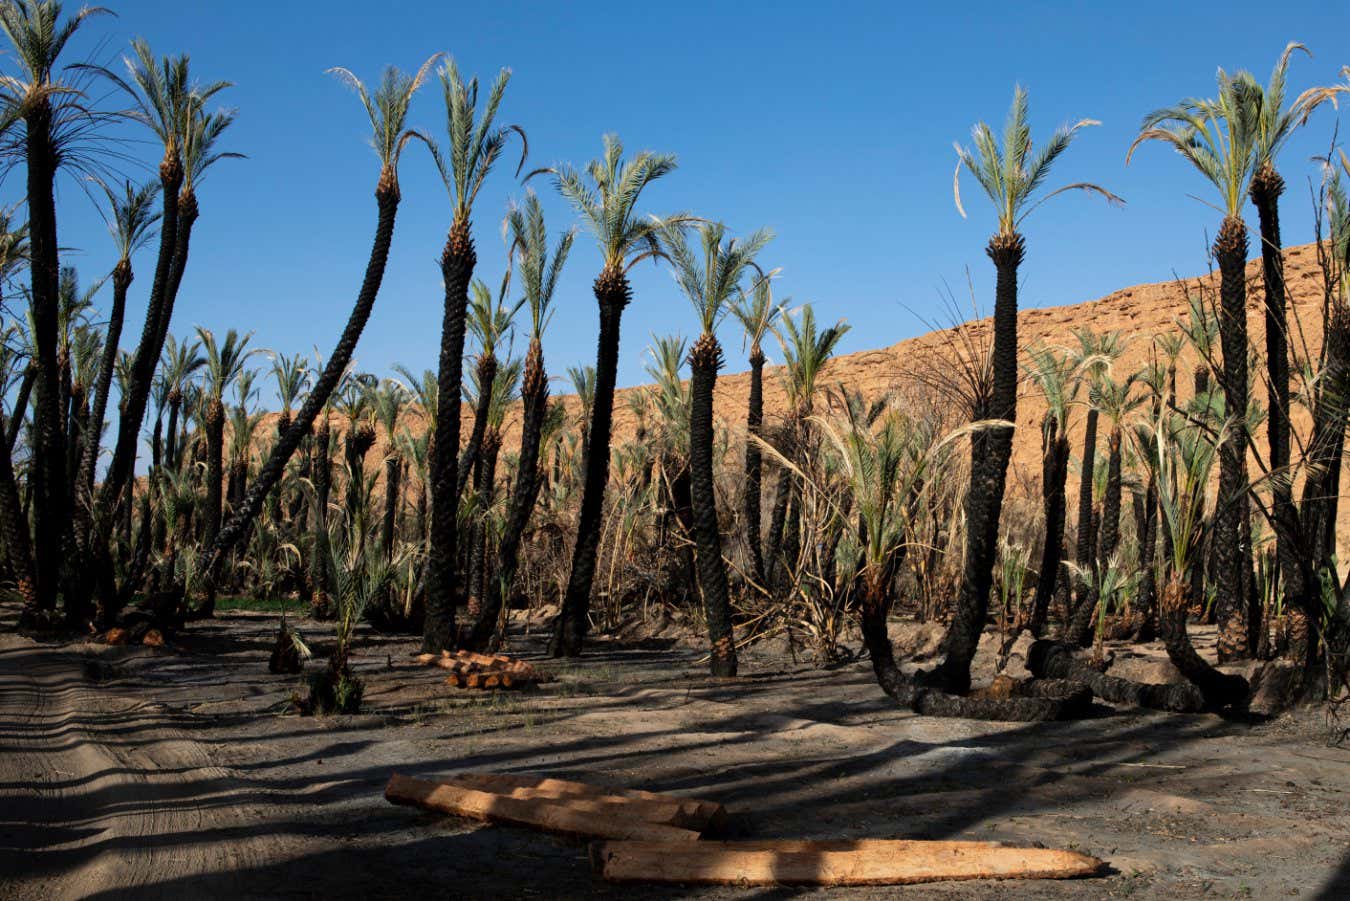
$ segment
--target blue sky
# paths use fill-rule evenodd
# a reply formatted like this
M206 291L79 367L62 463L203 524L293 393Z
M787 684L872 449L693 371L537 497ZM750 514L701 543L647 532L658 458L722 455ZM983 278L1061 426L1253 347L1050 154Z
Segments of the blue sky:
M681 167L643 195L645 211L687 210L745 232L767 224L779 234L760 259L783 270L777 296L815 303L819 317L851 322L841 352L886 346L950 319L941 288L950 283L964 304L967 265L983 309L992 306L993 268L982 253L994 216L970 179L963 194L970 217L963 220L952 205L953 140L966 141L977 119L1001 125L1016 81L1029 88L1035 136L1082 117L1099 119L1060 161L1051 184L1096 180L1129 201L1122 211L1077 193L1055 199L1028 220L1022 301L1028 307L1085 301L1126 285L1201 271L1218 214L1188 194L1213 199L1200 177L1162 146L1144 147L1127 169L1124 156L1142 115L1156 107L1213 91L1216 68L1250 68L1264 79L1287 40L1304 40L1316 56L1294 60L1291 89L1331 83L1350 58L1350 21L1325 2L1244 3L1023 4L972 2L920 12L898 3L689 3L659 6L497 3L198 3L109 0L120 16L91 22L81 53L102 37L107 58L141 35L161 54L187 51L200 78L235 81L221 100L239 111L225 144L249 159L222 163L199 191L202 212L174 319L178 335L194 327L253 329L255 346L290 352L330 349L345 321L365 266L374 222L377 167L360 104L323 70L341 64L371 83L387 63L411 70L437 50L453 54L463 70L489 79L504 65L514 69L500 119L528 130L531 167L595 157L603 132L617 132L629 147L675 152ZM396 361L416 370L435 365L442 297L437 261L451 208L426 152L413 146L402 166L403 201L383 289L356 356L361 369L387 376ZM635 300L625 317L620 384L640 383L650 333L696 332L694 314L666 270L646 265L634 277ZM568 261L545 349L550 371L592 361L598 317L590 289L599 254L584 236ZM1337 116L1327 109L1289 145L1282 166L1289 187L1282 213L1287 244L1311 239L1310 156L1326 151ZM111 245L83 192L69 179L60 188L61 241L87 281L112 266ZM489 177L474 216L480 276L495 286L506 264L500 224L508 197L522 195L511 162ZM124 346L138 335L154 262L152 249L138 257ZM410 123L443 137L445 112L435 83L416 99ZM536 180L555 231L571 223L571 214L545 181ZM729 324L724 330L729 372L745 368L739 337ZM130 149L150 164L158 155L148 143Z

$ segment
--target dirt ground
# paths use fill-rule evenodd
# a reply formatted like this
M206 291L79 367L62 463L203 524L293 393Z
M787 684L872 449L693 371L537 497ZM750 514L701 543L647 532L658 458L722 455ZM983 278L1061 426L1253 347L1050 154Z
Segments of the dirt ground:
M364 634L356 661L367 684L367 712L355 717L302 718L287 712L296 681L265 670L276 617L239 613L194 626L165 649L37 642L12 633L13 610L0 610L0 898L364 896L506 898L635 897L775 898L814 894L797 888L641 889L607 886L591 877L583 843L421 813L385 803L381 791L391 772L431 777L463 770L540 773L712 798L725 803L741 836L799 838L971 838L1076 849L1109 861L1109 876L1078 882L969 882L887 889L828 889L845 898L900 897L1350 897L1350 751L1327 746L1323 715L1310 710L1260 723L1100 708L1095 717L1071 723L997 724L926 718L896 709L878 690L864 661L826 670L796 663L775 646L747 652L741 680L720 683L704 675L698 649L663 639L632 643L598 640L577 664L542 662L559 680L529 693L484 694L447 688L441 671L411 664L414 641ZM512 653L541 658L540 638L526 634L512 641ZM322 646L327 628L302 621L301 631Z

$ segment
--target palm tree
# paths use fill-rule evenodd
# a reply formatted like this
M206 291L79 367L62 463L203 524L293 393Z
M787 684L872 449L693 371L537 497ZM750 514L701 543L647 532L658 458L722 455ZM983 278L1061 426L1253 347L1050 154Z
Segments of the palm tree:
M381 549L386 558L391 558L396 534L397 517L401 501L401 479L403 464L400 448L396 440L399 420L410 398L408 390L400 383L392 379L387 379L371 395L376 420L384 428L387 445L385 460L385 499L382 522L381 539Z
M36 364L32 469L30 477L34 512L35 591L33 597L37 609L52 610L55 606L69 512L64 428L61 413L61 388L57 354L60 268L54 188L56 173L63 163L63 127L84 110L81 93L56 74L58 60L72 37L89 17L105 11L88 6L63 19L61 3L44 0L11 0L0 5L0 28L11 45L20 76L4 79L5 120L23 122L23 152L27 173L26 191L31 289L30 303Z
M464 81L452 59L440 69L449 144L449 161L432 141L427 142L452 203L452 221L440 262L444 288L443 316L438 373L438 426L445 425L445 433L436 435L431 464L431 529L428 564L427 601L423 640L424 651L432 653L454 646L457 639L454 614L458 549L457 516L460 487L459 439L463 357L469 291L477 258L471 227L472 205L493 166L500 157L511 133L519 134L524 144L524 132L515 126L495 127L494 120L511 73L508 69L501 70L488 92L481 114L478 109L478 78Z
M366 373L349 373L339 390L336 406L346 419L344 454L348 477L345 498L345 504L352 537L363 545L366 537L365 529L357 530L355 523L366 502L365 459L376 439L374 420L373 393L377 383L373 375Z
M161 368L161 372L168 390L166 400L169 410L167 443L165 461L170 468L178 468L182 449L179 443L178 428L179 417L184 399L184 393L192 376L206 365L206 358L200 354L201 344L197 341L178 343L170 334L166 339Z
M1070 415L1082 385L1082 367L1073 354L1048 347L1036 347L1029 350L1030 365L1026 369L1046 401L1046 412L1042 419L1042 487L1045 535L1030 619L1027 625L1030 632L1039 638L1044 626L1051 599L1056 591L1063 558L1063 538L1066 516L1066 497L1065 488L1070 452L1069 437Z
M996 207L998 229L985 248L997 271L992 358L993 389L989 407L981 418L1000 421L1006 425L973 433L971 440L971 475L965 503L966 545L960 594L944 646L946 655L936 674L953 693L964 694L969 688L970 668L985 621L998 542L999 522L1015 421L1018 373L1017 316L1018 271L1026 246L1019 228L1028 215L1046 200L1068 190L1087 190L1116 203L1120 199L1102 187L1088 183L1069 184L1032 201L1056 161L1083 128L1098 123L1086 119L1057 130L1040 150L1034 152L1027 117L1027 92L1017 85L1001 146L990 127L981 121L973 129L974 150L958 145L954 191L957 208L964 215L958 186L962 168L967 168Z
M710 669L713 676L735 677L737 665L725 563L723 559L715 490L713 448L713 401L718 370L724 359L715 331L737 293L748 269L756 268L754 258L774 236L767 228L753 233L743 243L727 237L723 224L701 223L696 226L702 248L692 249L681 226L673 226L663 236L677 283L693 305L702 331L688 354L691 369L689 426L691 478L691 497L700 589L703 596L711 646Z
M757 438L762 437L763 411L763 368L766 361L762 348L763 338L773 326L782 308L773 302L771 278L772 272L768 277L758 279L748 295L743 294L739 302L732 306L732 312L742 325L749 348L750 382L747 416L747 434L744 475L743 513L745 520L745 530L751 558L752 577L757 585L765 586L765 572L762 537L762 453Z
M549 400L548 377L543 358L542 335L550 319L553 295L576 234L575 227L569 228L557 240L550 259L547 233L542 206L534 192L528 192L522 205L511 205L507 218L519 278L530 315L530 341L525 359L521 391L523 421L515 481L501 545L499 549L497 574L489 583L482 609L467 640L468 647L480 651L489 645L495 632L504 594L511 588L519 561L520 546L537 500L542 480L539 463L541 441Z
M203 542L209 546L214 542L220 527L222 514L224 399L225 391L237 381L249 357L257 352L246 349L252 333L241 336L235 329L229 329L222 343L209 329L198 327L196 331L206 359L205 394L202 416L207 452L205 512ZM213 603L209 593L205 612L208 616Z
M806 453L807 432L813 411L817 382L823 368L850 327L842 320L822 330L818 328L813 306L805 303L797 312L780 312L778 325L773 329L784 354L784 386L788 404L787 420L782 430L783 436L778 442L781 456L796 465ZM768 581L776 585L783 580L777 578L779 573L785 574L796 559L796 553L784 552L796 539L797 528L790 526L788 513L795 491L790 467L782 467L776 488L765 555Z
M336 347L290 428L279 438L243 500L202 558L200 572L209 583L224 553L240 539L261 508L264 500L283 476L288 461L325 406L346 371L365 324L371 312L383 278L400 198L398 167L403 149L413 134L405 129L406 117L413 96L440 55L429 58L414 76L406 76L393 67L386 69L380 84L373 94L348 69L330 70L356 91L368 115L373 131L373 144L380 162L380 173L375 192L378 210L377 226L365 274L357 299Z
M153 228L162 216L152 208L159 186L150 182L136 189L128 180L119 193L99 183L107 198L110 217L107 225L119 258L112 269L113 301L105 337L102 364L98 372L90 423L90 433L93 439L87 442L84 450L79 488L82 494L92 490L99 447L106 411L107 402L117 355L124 317L127 293L134 277L131 256L145 246L154 236Z
M133 56L123 58L127 74L125 78L105 69L100 71L121 88L132 100L131 118L151 131L164 148L159 168L162 209L158 257L141 338L134 357L132 377L121 406L118 431L113 457L100 499L100 508L106 516L120 503L133 474L139 438L155 370L168 333L172 304L173 264L178 248L180 226L180 192L185 180L185 149L193 126L205 103L230 84L222 81L200 86L191 80L187 55L157 59L146 42L139 39L132 42Z
M494 391L498 369L497 348L511 330L514 316L521 304L509 308L505 302L511 279L508 270L495 301L488 285L479 279L472 283L472 297L466 318L468 327L478 342L480 350L475 367L474 383L479 387L474 399L474 422L467 446L459 457L456 482L461 496L466 489L470 472L479 470L479 457L488 423L489 412L494 401Z
M1139 377L1137 373L1119 381L1104 373L1098 373L1089 391L1091 406L1109 420L1107 472L1100 519L1096 532L1098 544L1092 573L1097 574L1108 565L1115 555L1120 542L1120 522L1122 507L1122 473L1125 431L1129 415L1142 401L1132 390ZM1094 609L1098 600L1096 586L1099 580L1092 579L1078 605L1067 632L1069 642L1084 645L1090 640Z
M1220 270L1220 308L1219 327L1223 361L1221 377L1226 415L1231 421L1219 450L1219 491L1213 534L1220 624L1220 658L1226 660L1249 657L1248 617L1243 572L1249 549L1247 455L1249 437L1244 423L1248 404L1248 354L1245 267L1249 239L1241 208L1249 192L1262 124L1260 88L1246 72L1231 77L1220 69L1217 99L1188 99L1175 106L1155 111L1146 117L1129 153L1146 141L1159 141L1174 149L1218 189L1224 215L1212 249Z
M1297 515L1293 505L1290 466L1290 381L1285 281L1278 204L1285 185L1276 165L1277 156L1303 117L1298 107L1285 108L1286 72L1291 56L1297 50L1308 51L1300 42L1290 42L1279 57L1268 83L1244 94L1247 102L1257 104L1254 168L1248 193L1257 209L1260 224L1265 315L1268 404L1269 467L1271 471L1272 506L1277 537L1277 554L1287 586L1298 582Z
M579 656L586 629L591 591L597 559L605 490L608 482L611 430L622 312L633 296L627 274L641 261L660 257L661 220L639 216L635 208L644 188L677 168L675 156L642 151L624 163L622 142L615 135L605 135L603 158L589 162L586 171L592 187L575 168L565 165L543 170L553 175L558 190L569 201L598 242L603 266L592 287L600 313L594 400L587 432L584 486L567 590L555 626L551 652L556 656ZM672 225L686 217L674 217L666 221Z

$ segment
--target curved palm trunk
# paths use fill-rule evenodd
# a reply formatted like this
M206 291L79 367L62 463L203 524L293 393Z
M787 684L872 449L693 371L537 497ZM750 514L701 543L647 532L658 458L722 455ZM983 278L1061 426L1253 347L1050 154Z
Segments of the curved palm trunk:
M745 456L745 482L743 504L746 539L750 554L752 576L757 586L766 587L761 528L762 504L761 489L762 467L762 452L755 439L761 437L763 418L763 389L762 384L765 356L757 345L751 351L750 357L751 375L747 419L747 440Z
M591 591L596 567L602 521L604 496L609 476L611 430L622 312L631 299L631 286L621 270L606 268L594 281L593 292L598 302L600 325L597 349L596 382L585 455L585 475L576 542L574 548L568 584L561 610L555 621L551 653L556 657L574 657L580 654L587 627Z
M1239 676L1226 674L1214 668L1194 650L1186 630L1189 602L1185 582L1174 574L1163 588L1159 615L1162 635L1170 661L1191 682L1199 688L1209 709L1218 709L1242 703L1247 697L1249 688L1246 680Z
M163 195L159 251L141 338L134 358L126 395L121 401L118 433L111 462L99 500L101 514L108 517L123 500L134 471L139 435L168 324L165 310L168 287L171 282L180 228L180 188L184 172L176 155L167 155L160 165L160 176Z
M734 677L737 672L737 661L725 564L723 559L716 501L713 453L713 406L717 374L722 362L722 352L714 335L705 332L694 345L689 354L691 370L690 395L690 438L691 494L695 539L697 546L698 579L703 598L711 647L710 670L714 677Z
M1067 433L1054 416L1048 416L1045 431L1046 445L1043 451L1043 501L1046 533L1042 552L1029 629L1034 636L1039 637L1044 629L1051 600L1056 593L1063 554L1063 546L1066 515L1066 494L1065 489L1070 450Z
M115 370L124 318L127 294L134 277L129 260L121 260L113 270L113 301L90 414L89 427L82 457L78 484L82 490L80 496L86 498L93 488L98 454L112 378ZM169 444L172 449L174 429L176 425L176 412L171 408L170 419ZM87 503L81 502L76 515L87 515Z
M1245 224L1238 217L1225 218L1213 247L1220 268L1220 334L1223 352L1222 386L1228 425L1219 448L1220 467L1219 486L1215 515L1213 553L1216 565L1217 615L1220 628L1219 653L1221 662L1249 657L1249 640L1244 571L1251 535L1243 533L1248 513L1245 416L1248 398L1245 262L1248 243Z
M35 571L37 606L48 611L55 608L59 588L58 584L67 528L65 433L61 405L60 365L58 360L59 280L59 253L54 192L54 180L58 162L52 134L53 112L49 100L40 100L26 115L27 204L28 208L31 270L31 302L36 364L32 466L30 477L33 491Z
M972 437L971 478L965 501L966 541L961 588L955 612L944 642L946 656L936 672L947 688L960 695L969 690L971 665L987 615L1007 468L1011 455L1014 426L982 430ZM986 250L997 270L992 359L993 379L990 418L1015 422L1018 372L1017 321L1017 273L1024 254L1024 240L1015 233L992 237Z
M547 413L549 394L540 341L534 337L527 353L522 384L523 423L519 458L511 504L498 556L498 569L494 578L489 578L483 606L467 640L469 649L483 651L492 643L505 594L510 590L519 562L520 547L542 483L539 461L543 424Z
M375 192L379 211L377 226L370 256L360 291L346 326L319 379L311 390L294 421L276 443L239 506L203 557L200 573L206 582L213 581L222 556L243 536L261 508L266 497L281 479L288 461L312 426L345 372L378 294L391 244L399 198L398 188L390 173L384 173Z
M423 650L429 654L452 648L457 644L455 617L458 546L459 450L463 354L469 288L477 258L468 223L454 223L451 228L441 260L445 294L438 374L437 433L430 461L431 497L431 522L428 560L426 614L424 623Z

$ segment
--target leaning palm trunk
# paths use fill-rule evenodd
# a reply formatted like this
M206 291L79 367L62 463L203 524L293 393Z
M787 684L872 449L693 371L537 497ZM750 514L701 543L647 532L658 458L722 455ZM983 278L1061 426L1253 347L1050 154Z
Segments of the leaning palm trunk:
M1029 627L1032 634L1038 638L1044 629L1051 599L1055 595L1063 554L1063 537L1066 515L1066 499L1065 488L1070 452L1067 432L1054 417L1049 417L1044 434L1046 439L1043 455L1042 483L1045 524L1045 536Z
M751 574L757 586L765 587L765 568L762 544L761 527L762 501L761 493L762 455L757 439L761 437L763 418L763 370L765 359L763 352L757 347L752 349L750 356L750 386L747 417L747 437L745 457L745 479L743 505L745 524L744 529L750 554Z
M631 288L623 270L606 268L594 281L593 291L599 306L600 329L598 338L595 393L591 413L585 457L585 475L576 541L568 584L561 610L556 620L551 652L555 657L579 655L587 629L591 592L597 561L605 492L609 475L611 430L622 312L631 299Z
M1213 552L1216 572L1220 661L1243 659L1250 655L1244 572L1250 535L1243 532L1248 519L1247 486L1247 434L1245 426L1248 394L1245 263L1247 247L1246 227L1240 218L1225 218L1213 247L1219 264L1221 308L1220 331L1223 353L1222 387L1225 400L1225 412L1229 423L1219 447L1220 467L1218 498L1215 513Z
M167 153L159 167L162 195L160 245L141 338L134 357L126 395L119 409L119 427L112 460L100 496L99 515L109 519L123 501L130 502L130 496L123 498L133 474L141 426L168 325L164 312L167 293L171 278L178 239L180 215L180 189L184 175L182 164L177 155Z
M936 672L947 689L963 695L970 686L970 669L986 619L998 542L998 532L1007 470L1011 455L1015 416L1018 373L1017 344L1017 272L1024 255L1024 241L1018 233L998 234L988 243L987 252L996 266L997 277L992 356L993 388L989 418L1006 421L1009 425L978 431L971 437L971 476L965 503L966 541L961 588L956 608L944 642L946 656Z
M438 374L437 429L430 465L431 497L431 519L427 579L427 595L422 650L432 654L456 645L455 609L457 585L456 570L458 551L459 452L463 354L469 289L476 260L476 253L468 223L455 222L451 229L441 260L444 289L444 306Z
M477 365L477 377L480 388L475 409L474 420L468 443L458 463L457 487L461 494L468 483L470 472L478 470L487 428L498 364L494 355L489 353L483 353Z
M379 291L390 247L400 197L397 185L390 171L382 176L376 192L379 215L370 257L357 301L341 336L320 377L308 395L299 413L284 434L279 438L239 506L203 556L200 573L206 582L212 581L222 558L246 532L267 496L283 476L288 461L326 404L346 370Z
M717 512L713 455L713 404L717 374L722 362L721 350L713 334L705 332L693 346L689 355L691 370L690 395L690 444L691 490L699 582L703 598L711 647L710 670L714 677L734 677L737 672L737 661L725 563L722 556L720 529Z
M519 562L520 547L542 483L539 467L540 448L544 421L547 414L549 393L540 340L533 338L527 353L521 390L523 411L522 435L512 500L498 556L499 563L495 576L488 579L483 605L466 643L471 650L484 651L492 642L501 613L504 596L510 590Z

